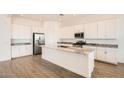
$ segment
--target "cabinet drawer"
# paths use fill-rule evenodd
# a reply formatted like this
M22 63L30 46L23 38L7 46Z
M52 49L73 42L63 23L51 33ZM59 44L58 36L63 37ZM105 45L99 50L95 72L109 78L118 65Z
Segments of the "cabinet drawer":
M117 49L111 48L97 48L97 59L103 61L114 64L117 64Z

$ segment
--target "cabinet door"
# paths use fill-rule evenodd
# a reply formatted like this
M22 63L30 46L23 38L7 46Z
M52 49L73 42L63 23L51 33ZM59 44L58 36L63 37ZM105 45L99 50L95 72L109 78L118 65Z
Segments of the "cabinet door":
M31 35L32 35L30 26L21 25L20 35L20 39L31 39Z
M32 45L26 45L26 55L32 55L33 50Z
M110 19L112 20L109 20L98 22L98 38L101 39L116 39L117 38L116 35L117 37L116 28L116 20L114 19Z
M13 24L12 34L12 38L15 39L31 39L32 34L31 31L31 27L29 26L21 25Z
M97 59L102 61L106 61L106 49L104 48L97 47Z
M98 38L101 39L106 39L107 37L107 28L106 23L108 22L105 21L101 21L103 22L98 22Z
M21 45L23 46L20 46L20 58L22 56L26 56L26 49L25 45Z
M116 35L117 37L116 28L116 20L112 19L114 20L109 20L106 22L107 28L107 38L110 39L116 39L117 38Z
M13 24L12 27L12 35L11 33L12 39L19 39L20 37L20 29L21 29L19 25Z
M84 25L78 25L74 26L74 33L80 32L84 32Z
M20 53L19 47L17 46L12 46L12 50L11 55L12 53L12 58L15 58L20 56L19 51Z
M97 23L91 23L89 24L85 24L85 38L90 39L96 39L97 37Z
M74 38L74 31L73 26L69 26L71 27L66 27L62 28L62 30L63 36L61 37L66 38Z
M117 49L111 48L107 48L107 55L106 53L107 58L106 61L114 64L117 64Z

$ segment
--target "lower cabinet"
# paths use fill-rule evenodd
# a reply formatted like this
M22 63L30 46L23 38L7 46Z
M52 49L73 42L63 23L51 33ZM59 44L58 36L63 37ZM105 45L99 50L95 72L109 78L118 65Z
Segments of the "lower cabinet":
M103 61L110 63L117 64L117 49L113 48L103 48L97 47L97 58L95 59Z
M32 55L32 45L15 45L17 46L12 46L12 58L20 57L30 55Z
M117 49L115 48L111 48L99 47L95 47L86 45L82 47L86 48L90 48L95 50L95 59L98 60L103 61L108 63L117 64Z
M11 53L11 57L14 58L21 56L20 55L19 51L20 53L20 49L19 46L12 46Z
M98 60L105 61L106 59L106 49L105 48L97 47L97 55L96 59Z

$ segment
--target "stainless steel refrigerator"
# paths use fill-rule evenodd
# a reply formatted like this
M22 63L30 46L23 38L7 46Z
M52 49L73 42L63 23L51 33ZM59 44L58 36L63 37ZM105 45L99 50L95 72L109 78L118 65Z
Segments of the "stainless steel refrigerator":
M42 47L40 46L45 45L45 37L44 33L33 33L33 53L34 55L41 54L42 54Z

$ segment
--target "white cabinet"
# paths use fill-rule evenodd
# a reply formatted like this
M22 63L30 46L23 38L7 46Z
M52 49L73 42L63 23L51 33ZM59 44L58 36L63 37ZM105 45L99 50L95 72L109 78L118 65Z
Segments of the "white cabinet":
M117 38L116 25L116 20L108 20L106 24L107 24L107 38L110 39L116 39Z
M32 45L27 45L25 46L26 48L26 55L32 55L33 51L33 49Z
M85 24L85 38L88 39L96 39L97 37L97 23L88 23L90 24Z
M12 58L15 58L20 56L20 50L19 46L12 46L11 55L12 53Z
M106 58L107 62L108 62L112 63L117 64L117 49L111 48L107 48L107 55L106 53L107 58L106 56L107 60Z
M103 48L97 47L97 59L103 61L110 63L117 64L117 49L111 48Z
M18 39L20 36L20 29L21 29L19 25L13 24L12 27L12 35L11 33L12 39Z
M74 27L72 26L68 26L70 27L65 27L61 29L61 33L62 33L61 37L64 38L74 38Z
M12 38L13 39L31 39L32 37L31 27L29 26L23 25L13 24L12 27L12 36L11 34Z
M74 26L74 33L72 34L79 32L84 32L85 30L84 29L84 25L82 24L83 25L78 25Z
M110 20L109 20L98 22L98 38L101 39L116 39L117 38L116 27L116 20L114 19Z
M20 58L22 56L26 56L26 46L24 45L20 46L19 45L20 51L19 50Z
M106 21L101 21L103 22L98 22L98 39L106 39L107 35L107 33L106 35L107 31L106 28L107 30L106 25Z
M32 55L32 50L33 52L32 45L15 45L17 46L12 46L12 58L21 57L23 56Z
M97 47L97 59L102 61L106 61L106 54L107 52L105 48Z

